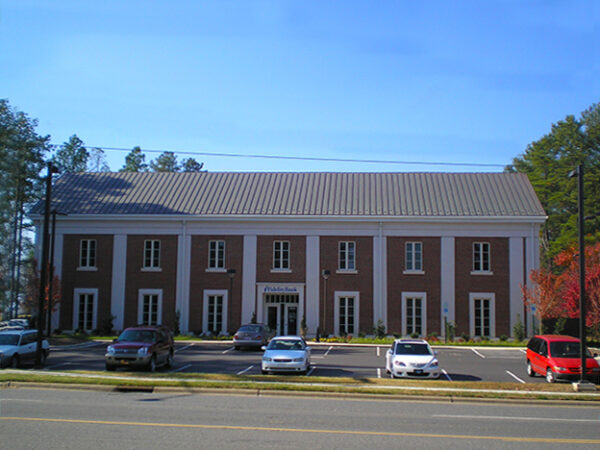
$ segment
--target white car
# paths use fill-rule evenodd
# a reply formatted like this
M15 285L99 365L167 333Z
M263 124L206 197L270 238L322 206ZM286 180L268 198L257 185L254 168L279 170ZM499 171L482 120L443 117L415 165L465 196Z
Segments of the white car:
M427 341L418 339L396 339L386 354L386 370L390 375L391 378L430 378L437 379L440 375L439 363L436 356L438 352L434 352Z
M302 374L306 374L310 367L311 349L306 344L303 338L299 336L280 336L272 339L267 346L263 346L262 349L264 351L261 368L263 374L267 374L271 372L294 372Z
M15 368L20 366L23 362L35 362L37 346L37 340L38 330L20 330L9 330L0 332L0 367L5 367L7 366ZM49 353L49 344L47 340L43 338L42 345L41 361L44 365Z

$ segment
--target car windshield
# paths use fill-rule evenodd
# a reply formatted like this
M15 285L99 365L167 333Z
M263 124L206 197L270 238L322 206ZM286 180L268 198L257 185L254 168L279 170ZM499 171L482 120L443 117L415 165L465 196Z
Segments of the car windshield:
M302 341L298 340L272 340L269 344L267 348L269 350L304 350L305 347Z
M426 344L412 343L397 343L395 349L395 354L400 355L430 355L431 353L427 345Z
M0 345L17 345L19 340L19 336L18 335L10 334L0 334Z
M239 330L240 332L259 333L262 331L261 328L261 326L257 325L245 325L247 326L242 326Z
M564 358L577 358L581 355L579 342L565 341L556 341L550 343L550 352L551 356L555 357ZM586 347L586 355L591 358L591 354Z
M118 342L155 342L156 333L154 331L146 330L125 330L117 339Z

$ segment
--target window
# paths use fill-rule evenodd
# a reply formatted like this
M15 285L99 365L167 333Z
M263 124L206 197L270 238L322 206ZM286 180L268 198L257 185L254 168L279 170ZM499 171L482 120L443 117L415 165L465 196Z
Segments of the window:
M355 242L339 242L339 270L346 270L351 271L355 270Z
M94 288L79 288L74 290L73 303L73 329L89 332L97 328L97 305L98 289Z
M208 298L208 314L207 321L208 331L218 334L223 330L223 295L209 295Z
M79 268L96 268L96 239L82 239L80 242L80 253Z
M473 272L490 272L490 244L486 242L473 242Z
M289 264L290 242L288 241L274 241L273 248L274 248L273 263L273 269L278 270L286 270L290 268Z
M354 297L339 297L339 336L347 335L355 333L355 329L354 324L355 318Z
M426 328L426 292L402 292L402 335L409 336L415 335L420 336L426 336L427 331Z
M151 268L153 269L160 268L160 240L146 240L144 250L144 268Z
M209 262L208 267L212 269L225 269L225 241L221 240L210 240L209 243Z
M495 338L495 322L494 305L495 301L494 294L482 293L470 293L470 330L472 336L486 337Z
M422 242L406 242L406 256L405 271L422 271Z
M159 296L156 294L144 294L142 297L142 311L141 324L146 325L158 325L158 312Z

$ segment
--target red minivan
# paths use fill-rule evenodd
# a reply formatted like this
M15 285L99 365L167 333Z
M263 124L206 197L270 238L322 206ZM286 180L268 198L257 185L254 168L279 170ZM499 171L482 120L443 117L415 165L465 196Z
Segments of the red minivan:
M531 378L539 374L545 377L550 384L560 379L564 379L579 380L581 372L581 363L580 340L571 336L553 335L537 335L530 340L527 346L526 356L527 360L527 373ZM600 366L586 348L586 378L596 383L600 383Z

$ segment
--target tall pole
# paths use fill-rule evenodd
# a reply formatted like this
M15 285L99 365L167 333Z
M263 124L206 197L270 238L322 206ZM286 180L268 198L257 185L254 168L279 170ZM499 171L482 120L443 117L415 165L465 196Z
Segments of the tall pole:
M580 297L580 332L581 372L580 382L585 381L586 365L586 325L585 280L585 254L584 231L584 174L583 163L577 167L578 183L578 202L579 216L578 220L579 230L579 241Z
M51 162L48 162L48 171L46 181L46 191L44 215L44 221L42 233L42 255L40 275L40 288L38 302L38 312L37 325L38 329L36 354L35 359L35 364L38 368L41 365L42 345L44 325L44 317L43 310L45 293L45 289L47 281L48 249L48 231L49 225L52 182L52 174L53 168Z

